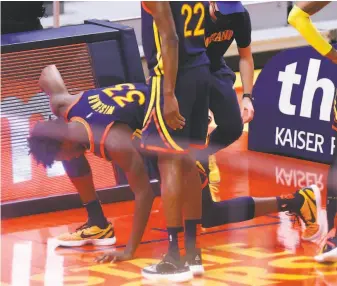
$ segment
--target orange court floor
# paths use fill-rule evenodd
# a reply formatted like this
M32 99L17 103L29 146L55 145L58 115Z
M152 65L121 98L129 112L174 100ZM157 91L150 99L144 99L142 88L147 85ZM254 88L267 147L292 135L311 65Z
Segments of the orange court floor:
M1 249L1 285L25 286L32 285L60 286L65 285L123 285L127 286L146 285L156 285L142 279L141 268L159 260L167 249L165 225L160 198L156 198L150 220L141 245L134 260L115 264L95 264L94 258L111 247L97 247L55 248L52 243L52 238L64 232L73 230L87 219L84 208L30 216L6 220L2 220ZM245 222L227 225L202 231L200 239L203 250L203 258L206 272L203 278L197 278L184 285L255 285L337 285L337 264L324 265L315 263L312 257L318 250L316 243L300 241L301 228L293 218L279 212ZM307 185L317 184L322 192L323 203L326 197L326 181L328 166L296 159L258 153L247 150L247 132L233 145L217 154L217 160L221 171L220 196L222 200L240 196L274 196L289 193ZM133 202L119 203L104 205L105 214L115 225L117 240L117 247L124 247L130 232L133 210Z

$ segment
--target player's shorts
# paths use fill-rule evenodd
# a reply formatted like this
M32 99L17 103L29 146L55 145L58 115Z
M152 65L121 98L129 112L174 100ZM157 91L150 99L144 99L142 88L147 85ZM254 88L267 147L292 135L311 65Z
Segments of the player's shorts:
M180 70L177 76L175 93L179 106L180 114L187 120L184 128L180 130L174 130L167 126L164 120L163 113L164 98L163 93L163 86L164 76L155 76L151 77L149 86L150 90L150 100L146 101L145 116L142 133L142 147L150 151L172 153L187 153L190 147L197 148L201 148L205 147L206 139L208 128L208 116L210 77L209 66L200 66L192 69Z
M241 128L242 131L243 124L240 111L240 107L238 102L237 95L233 87L235 82L235 74L230 70L226 71L222 69L212 73L211 82L210 96L210 100L209 107L213 114L216 125L220 126L229 130L235 128Z
M337 90L336 88L335 96L333 104L333 116L332 127L336 132L337 130Z

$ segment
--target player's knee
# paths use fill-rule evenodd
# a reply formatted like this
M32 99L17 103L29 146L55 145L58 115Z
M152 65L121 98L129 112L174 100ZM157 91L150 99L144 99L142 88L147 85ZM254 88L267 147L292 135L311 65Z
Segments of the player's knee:
M132 150L134 151L130 151L126 156L124 156L122 165L121 166L124 171L139 175L140 177L145 171L144 162L139 154L136 150Z
M84 155L80 156L82 157L71 159L73 160L67 161L63 161L62 163L66 172L68 176L72 178L81 177L87 175L91 173L91 169L88 161Z
M243 132L243 124L241 119L234 122L230 123L232 124L221 125L217 127L222 134L225 141L228 142L228 141L233 142L239 139L241 136Z
M236 124L235 124L231 130L231 133L233 137L233 141L235 141L240 138L243 132L244 125L243 124L242 120L240 120L242 119L238 120Z

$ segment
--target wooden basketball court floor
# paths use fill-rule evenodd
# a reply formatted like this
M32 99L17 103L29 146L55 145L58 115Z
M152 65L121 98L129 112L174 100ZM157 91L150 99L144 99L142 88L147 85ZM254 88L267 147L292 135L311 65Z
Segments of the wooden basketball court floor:
M69 285L125 285L129 286L142 285L154 285L142 279L140 272L141 268L160 259L167 246L165 226L160 199L156 198L150 221L141 245L134 260L116 264L95 264L94 258L111 247L100 247L54 248L52 237L67 231L73 230L86 220L85 209L78 209L5 220L2 221L1 247L1 285L13 285L17 286L38 285L54 286ZM337 264L323 265L315 263L312 257L318 249L316 243L300 241L300 227L286 214L276 213L246 222L228 225L203 231L201 235L201 243L206 272L204 277L195 279L187 285L281 285L337 285ZM328 166L300 160L252 152L247 150L247 134L245 133L239 141L217 155L222 177L220 187L222 200L240 196L274 196L292 192L298 188L315 183L321 188L324 203L326 197L325 188ZM118 248L124 246L130 231L133 209L133 202L104 205L104 210L109 219L115 224Z

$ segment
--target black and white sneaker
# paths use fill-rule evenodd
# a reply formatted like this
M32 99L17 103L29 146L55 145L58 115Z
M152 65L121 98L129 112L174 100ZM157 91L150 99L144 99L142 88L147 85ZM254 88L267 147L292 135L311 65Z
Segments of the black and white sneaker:
M162 261L157 264L148 266L142 269L142 276L148 280L157 281L163 280L180 283L189 281L193 279L193 275L189 268L187 264L185 266L181 261L176 260L167 254Z
M199 249L192 255L186 255L186 261L188 265L191 272L192 272L193 276L201 276L203 275L205 271L202 263L202 259L201 250Z

